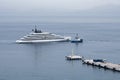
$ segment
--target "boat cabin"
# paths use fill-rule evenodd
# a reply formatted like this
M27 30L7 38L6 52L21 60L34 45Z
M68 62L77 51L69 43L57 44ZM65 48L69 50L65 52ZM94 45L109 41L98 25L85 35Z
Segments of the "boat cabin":
M42 33L42 31L37 29L35 26L35 29L33 29L31 30L35 33Z

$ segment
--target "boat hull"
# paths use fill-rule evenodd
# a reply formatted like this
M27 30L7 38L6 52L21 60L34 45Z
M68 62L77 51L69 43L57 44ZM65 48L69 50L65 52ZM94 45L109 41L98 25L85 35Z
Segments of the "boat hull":
M78 56L66 56L66 59L69 60L82 60L82 57Z
M67 60L81 60L81 58L73 58L67 57Z
M69 39L56 39L52 40L28 40L30 41L26 40L17 40L16 43L22 43L20 44L25 43L39 43L52 42L58 42L69 41Z
M79 39L81 40L71 40L71 43L82 43L83 41L83 39Z

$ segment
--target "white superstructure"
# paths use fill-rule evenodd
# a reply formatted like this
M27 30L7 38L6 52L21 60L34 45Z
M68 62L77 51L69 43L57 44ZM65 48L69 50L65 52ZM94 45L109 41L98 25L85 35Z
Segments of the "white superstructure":
M37 30L36 27L33 31L32 29L33 32L25 36L19 40L16 40L16 43L35 43L44 42L48 42L61 41L67 41L71 40L71 37L67 37L59 35L57 35L52 33L46 32L42 32L41 30Z

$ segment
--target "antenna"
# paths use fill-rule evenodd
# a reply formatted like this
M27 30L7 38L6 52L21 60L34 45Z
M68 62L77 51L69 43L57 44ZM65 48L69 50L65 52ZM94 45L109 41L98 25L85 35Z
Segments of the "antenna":
M37 26L35 24L35 28L34 32L37 33L37 27L36 29Z
M72 57L74 54L74 52L72 48Z

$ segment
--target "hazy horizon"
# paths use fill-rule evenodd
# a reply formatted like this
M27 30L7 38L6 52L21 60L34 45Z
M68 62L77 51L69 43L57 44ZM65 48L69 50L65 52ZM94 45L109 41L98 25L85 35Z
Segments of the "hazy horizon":
M87 21L85 20L89 21L87 22L92 21L88 19L97 19L102 21L105 22L102 20L101 20L102 18L106 20L104 21L108 20L111 22L116 22L117 20L117 23L120 22L120 8L119 10L120 5L120 1L118 0L73 0L75 1L71 0L37 0L19 0L21 1L13 0L0 0L0 21L1 23L7 21L9 21L8 22L12 20L13 21L20 21L22 19L29 21L27 20L33 20L34 22L35 18L37 22L37 20L44 21L50 21L52 20L53 22L60 19L64 18L69 20L70 18L74 20L75 19L76 21L83 18L84 20L82 21ZM15 20L16 19L18 20Z

